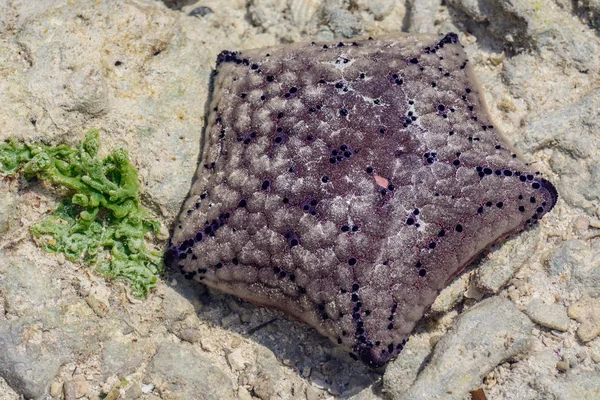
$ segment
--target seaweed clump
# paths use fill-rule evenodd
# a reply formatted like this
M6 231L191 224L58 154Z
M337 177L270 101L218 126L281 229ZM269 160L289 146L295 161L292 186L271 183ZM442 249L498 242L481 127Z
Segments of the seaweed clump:
M149 233L158 234L161 224L150 217L140 204L138 175L125 149L117 147L104 160L98 157L100 143L98 130L89 130L76 148L67 145L49 146L38 143L24 144L12 139L0 145L0 171L7 174L14 174L21 168L27 180L36 178L69 190L69 196L61 201L54 213L30 229L45 251L64 254L71 261L82 261L89 265L95 265L99 272L110 279L123 279L129 282L135 296L144 297L156 284L158 277L163 271L162 254L147 247L145 237Z

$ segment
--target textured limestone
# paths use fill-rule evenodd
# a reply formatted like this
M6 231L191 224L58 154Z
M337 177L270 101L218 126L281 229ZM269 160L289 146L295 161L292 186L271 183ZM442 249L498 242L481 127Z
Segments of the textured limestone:
M562 331L567 331L570 324L570 320L565 307L559 304L546 304L540 299L533 299L527 306L525 313L535 322L545 327Z
M398 394L407 391L416 379L418 374L427 363L432 350L432 344L426 335L420 335L411 337L402 353L392 362L387 366L383 380L383 388L385 392L392 394Z
M600 148L600 91L596 87L585 94L578 100L563 106L551 113L535 113L526 119L527 128L519 141L525 151L532 152L548 149L552 151L551 168L558 175L557 187L561 194L570 205L581 209L590 215L600 215L600 168L595 159Z
M579 301L570 305L568 309L568 315L581 323L577 331L578 338L584 342L588 342L600 335L600 299L584 298Z
M394 398L411 400L440 398L449 399L464 399L470 391L479 387L484 376L498 364L527 350L531 343L532 322L509 301L496 297L481 302L460 317L450 332L442 338L435 348L431 359L412 386L406 391L390 392Z
M184 344L164 342L158 349L149 366L148 373L155 386L159 387L163 397L187 399L198 398L219 400L234 399L231 380L207 359Z

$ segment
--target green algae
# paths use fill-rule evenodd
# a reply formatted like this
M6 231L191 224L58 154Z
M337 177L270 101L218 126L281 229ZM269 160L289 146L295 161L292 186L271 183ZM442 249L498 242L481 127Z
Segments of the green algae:
M24 144L12 139L0 145L0 172L14 175L21 167L26 179L37 178L55 185L69 189L70 195L61 201L54 213L31 228L31 232L39 241L43 249L49 252L62 253L71 261L81 261L89 265L94 265L99 272L109 278L126 280L137 297L144 297L156 284L158 277L164 270L161 253L148 248L145 237L151 233L158 234L161 224L150 217L140 204L138 175L125 149L117 148L102 160L98 155L100 143L98 130L89 130L76 148L65 145L49 146L38 143Z

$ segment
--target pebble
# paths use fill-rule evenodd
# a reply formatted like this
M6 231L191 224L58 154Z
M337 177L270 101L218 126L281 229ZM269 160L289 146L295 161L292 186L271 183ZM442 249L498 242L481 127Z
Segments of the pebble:
M141 398L144 393L142 390L141 385L138 383L134 383L127 391L125 397L127 399L137 399Z
M376 21L380 21L389 16L396 6L397 3L393 0L354 0L355 4L357 5L359 9L364 9L371 13Z
M328 27L332 32L334 37L339 38L351 38L356 36L363 32L363 20L346 10L337 8L339 9L334 9L328 12L324 21Z
M154 391L154 385L152 384L142 384L141 387L141 391L146 394L152 392L153 389Z
M245 369L246 363L246 362L242 353L241 349L236 349L228 354L227 356L227 360L231 368L235 371L241 371Z
M333 359L328 361L324 364L323 365L321 369L322 373L326 376L332 376L336 374L339 370L340 368L340 364L338 360Z
M217 346L212 339L208 338L204 338L200 339L200 344L203 350L209 352L213 352L217 350Z
M310 385L306 385L305 393L306 397L307 400L319 400L321 399L320 392L316 389Z
M272 351L259 345L259 347L255 349L256 361L252 360L250 364L254 373L247 376L251 377L249 383L252 387L254 395L264 400L280 398L295 398L294 396L303 391L304 382L295 374L286 374Z
M563 361L558 361L556 364L556 369L561 372L566 372L569 370L570 366L570 365L569 361L565 360L561 360Z
M252 397L249 391L243 386L239 386L237 392L237 394L238 400L252 400Z
M588 342L600 335L600 299L595 299L587 297L569 306L568 311L568 316L576 320L581 324L577 331L577 335L581 341Z
M63 388L64 399L67 400L74 400L77 398L76 395L76 386L74 382L72 381L68 381L64 383Z
M483 379L491 370L504 361L528 349L530 345L533 323L508 300L498 297L492 297L478 304L461 315L456 321L454 326L438 343L429 362L418 376L412 386L405 391L399 392L391 390L390 395L395 399L402 400L457 399L461 400L468 396L469 391L479 387ZM388 388L393 389L389 383ZM386 379L384 375L384 387Z
M533 321L542 326L552 329L558 330L563 332L568 330L571 321L564 306L559 304L545 304L541 299L535 298L530 301L525 310L525 312Z
M200 6L195 8L188 13L189 16L196 16L203 17L214 12L210 7L204 6Z
M104 398L104 400L116 400L119 398L120 394L120 389L117 387L112 388L109 393ZM133 386L138 386L136 385L135 385ZM129 390L128 393L130 393Z
M240 324L241 320L239 314L238 314L234 312L221 319L221 323L223 328L227 328L234 325Z
M237 348L242 344L242 340L240 337L236 336L235 336L231 338L230 344L231 348Z
M90 385L89 383L83 375L78 375L73 378L73 382L75 386L75 394L78 399L86 395L87 395L90 390Z
M53 397L58 397L63 390L63 383L61 382L56 382L56 381L52 383L50 387L50 395Z
M411 12L407 13L409 21L409 32L420 33L435 33L435 16L440 4L440 3L434 0L421 0L411 3Z
M301 374L303 378L307 378L310 377L311 373L311 367L307 366L306 366L302 368L302 372Z

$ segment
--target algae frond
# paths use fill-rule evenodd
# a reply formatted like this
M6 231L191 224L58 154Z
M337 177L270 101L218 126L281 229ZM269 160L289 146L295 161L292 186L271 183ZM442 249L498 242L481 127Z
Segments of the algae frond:
M31 232L39 241L44 250L49 252L62 253L71 261L81 261L89 265L94 265L100 273L111 279L123 279L128 281L136 297L144 297L156 284L158 277L164 270L161 253L148 248L145 237L149 233L159 233L160 223L150 217L140 204L138 175L128 156L127 151L121 148L114 149L104 160L98 157L100 143L98 130L89 130L82 141L75 149L67 145L47 146L39 143L24 144L12 139L0 145L0 172L14 175L21 167L27 179L37 178L70 190L70 195L61 202L53 214L31 228Z

